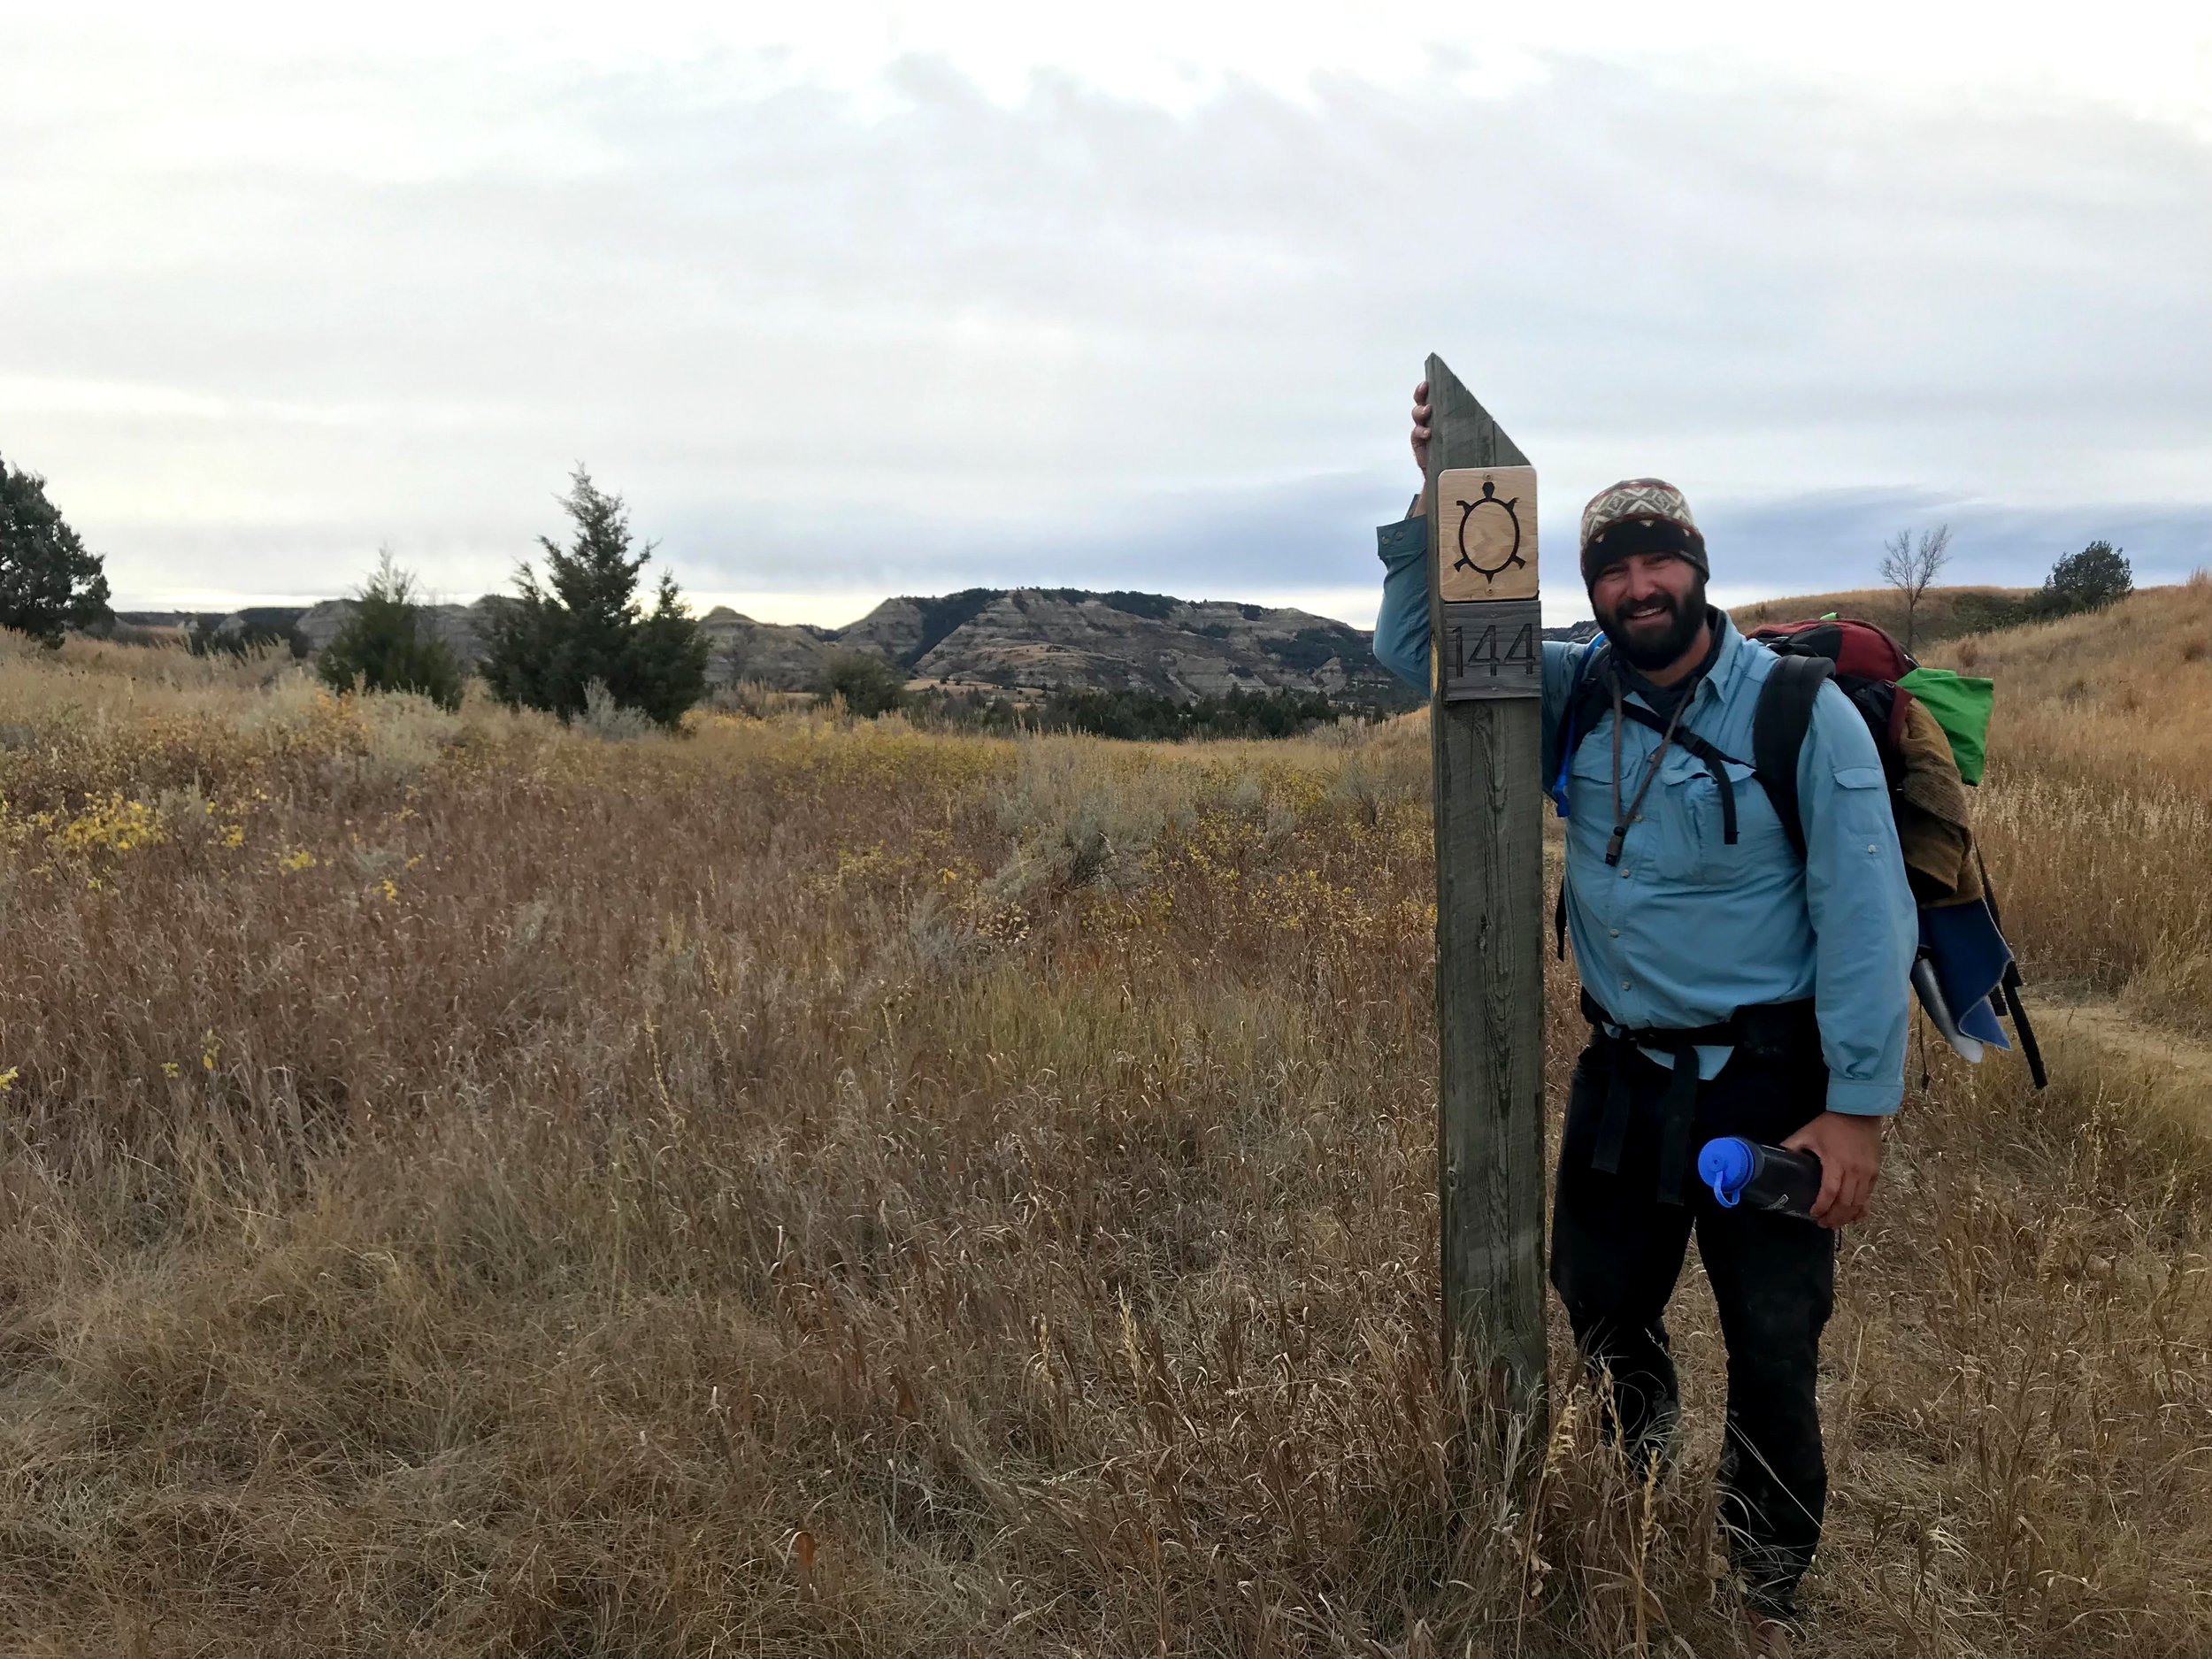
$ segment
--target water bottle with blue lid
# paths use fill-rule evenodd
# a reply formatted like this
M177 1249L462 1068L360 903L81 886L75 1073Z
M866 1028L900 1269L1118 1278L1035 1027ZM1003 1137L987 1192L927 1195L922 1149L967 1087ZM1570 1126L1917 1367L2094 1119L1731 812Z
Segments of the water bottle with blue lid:
M1698 1178L1712 1189L1716 1201L1725 1209L1746 1205L1754 1210L1785 1214L1809 1220L1820 1190L1822 1177L1820 1160L1809 1153L1791 1151L1731 1135L1709 1141L1697 1156Z

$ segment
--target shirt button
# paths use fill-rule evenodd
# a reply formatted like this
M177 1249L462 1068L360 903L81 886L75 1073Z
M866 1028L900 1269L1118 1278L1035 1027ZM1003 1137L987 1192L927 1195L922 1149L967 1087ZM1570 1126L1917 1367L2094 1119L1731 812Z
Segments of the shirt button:
M1871 854L1877 851L1876 844L1872 843L1869 843L1867 849L1868 852Z
M1624 869L1620 872L1620 879L1629 879L1629 872Z
M1631 989L1631 982L1626 979L1622 980L1620 988L1625 991Z
M1621 935L1619 929L1616 927L1609 930L1611 937L1617 938Z

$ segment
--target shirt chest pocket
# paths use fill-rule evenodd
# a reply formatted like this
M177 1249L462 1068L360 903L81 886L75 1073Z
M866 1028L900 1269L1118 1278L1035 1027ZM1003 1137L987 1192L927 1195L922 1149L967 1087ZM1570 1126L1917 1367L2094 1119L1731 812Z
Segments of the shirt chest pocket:
M1787 838L1765 790L1750 764L1731 760L1707 762L1685 756L1687 764L1678 775L1682 821L1689 836L1678 879L1722 887L1738 879L1755 863L1786 856Z
M1750 765L1729 760L1710 763L1671 745L1624 839L1622 866L1632 876L1684 887L1724 887L1738 879L1754 861L1777 855L1786 841L1763 788ZM1571 772L1572 817L1569 832L1582 856L1601 860L1615 821L1610 743L1594 740L1577 755ZM1621 802L1625 808L1650 761L1647 754L1622 757ZM1716 772L1726 775L1725 791Z
M1724 867L1708 855L1707 847L1720 848L1724 833L1717 790L1702 761L1670 746L1625 833L1620 867L1632 877L1674 884L1694 884L1719 878ZM1571 841L1580 856L1601 862L1616 821L1611 745L1601 734L1582 747L1571 767ZM1620 761L1619 810L1627 810L1651 762L1647 750L1624 753Z
M1659 879L1673 883L1701 884L1717 878L1723 867L1725 828L1721 794L1707 763L1672 747L1664 756L1641 813L1642 822L1631 826L1630 839L1655 831L1645 849Z

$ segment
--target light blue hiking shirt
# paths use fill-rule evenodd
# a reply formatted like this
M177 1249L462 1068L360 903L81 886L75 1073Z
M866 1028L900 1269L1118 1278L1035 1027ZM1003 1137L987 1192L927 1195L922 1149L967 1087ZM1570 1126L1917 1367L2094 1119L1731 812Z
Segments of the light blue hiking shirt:
M1917 924L1878 754L1861 718L1838 687L1822 687L1798 765L1808 850L1801 862L1750 764L1728 763L1740 831L1737 845L1725 845L1718 788L1705 762L1671 744L1616 866L1603 859L1612 826L1612 711L1600 715L1569 764L1565 862L1569 926L1578 967L1589 994L1625 1028L1686 1028L1721 1023L1742 1007L1813 998L1828 1072L1828 1110L1884 1116L1900 1109ZM1416 517L1379 529L1379 550L1386 572L1373 647L1379 661L1418 689L1431 683L1425 520ZM1778 659L1722 620L1719 655L1682 711L1681 723L1725 756L1749 756L1758 690ZM1547 788L1557 773L1559 729L1586 647L1547 641L1543 648L1543 747ZM1622 734L1621 800L1632 799L1660 733L1631 721ZM1731 1049L1700 1048L1700 1076L1716 1076Z

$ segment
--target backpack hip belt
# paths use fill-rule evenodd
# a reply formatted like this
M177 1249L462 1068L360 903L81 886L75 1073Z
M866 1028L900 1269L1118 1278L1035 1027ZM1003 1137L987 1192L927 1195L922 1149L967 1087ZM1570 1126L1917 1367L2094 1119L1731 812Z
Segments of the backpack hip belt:
M1726 1020L1705 1026L1681 1028L1629 1028L1615 1018L1584 989L1580 994L1580 1010L1593 1028L1593 1041L1609 1048L1609 1073L1605 1107L1591 1166L1602 1173L1617 1174L1632 1115L1624 1050L1632 1047L1668 1054L1672 1073L1660 1102L1662 1136L1657 1193L1661 1202L1679 1205L1688 1171L1697 1091L1701 1081L1696 1048L1704 1046L1731 1046L1753 1057L1768 1059L1818 1058L1822 1053L1813 998L1739 1008Z

